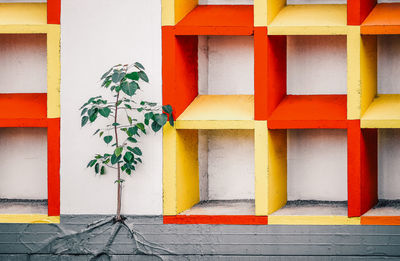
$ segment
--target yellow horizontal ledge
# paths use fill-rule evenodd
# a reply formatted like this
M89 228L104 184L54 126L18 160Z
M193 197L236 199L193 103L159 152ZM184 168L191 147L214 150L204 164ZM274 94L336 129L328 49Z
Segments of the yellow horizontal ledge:
M0 25L43 25L47 24L47 3L0 3Z
M0 214L0 223L60 223L60 217L58 216L51 216L36 214Z
M400 94L387 94L385 95L378 95L373 101L368 108L364 114L361 119L361 128L400 128Z
M289 5L283 8L278 14L268 27L268 34L271 35L347 35L347 9L346 5L337 5L323 4L321 5Z
M350 218L346 216L268 216L268 224L271 225L361 225L361 220L359 217Z
M254 95L201 95L196 98L180 116L176 121L176 128L179 129L254 129Z

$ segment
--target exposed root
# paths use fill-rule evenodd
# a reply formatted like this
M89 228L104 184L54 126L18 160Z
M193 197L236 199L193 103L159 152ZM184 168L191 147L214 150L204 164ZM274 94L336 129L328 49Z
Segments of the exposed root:
M91 260L97 260L105 258L111 261L111 256L118 253L111 248L115 240L121 231L126 230L130 239L132 240L132 248L128 251L133 255L143 255L152 256L164 260L163 255L167 256L176 255L176 254L160 245L149 241L142 235L132 227L131 229L125 221L127 219L123 217L119 220L112 218L107 218L93 222L84 229L77 232L67 230L58 224L50 224L58 229L58 235L55 236L49 239L45 245L35 250L28 243L23 240L22 236L31 225L27 225L24 230L19 236L19 240L26 248L30 250L30 255L41 254L52 254L56 255L73 254L91 255L92 256ZM109 235L104 244L100 249L95 249L99 244L97 241L94 245L91 241L97 237L103 236L107 233Z

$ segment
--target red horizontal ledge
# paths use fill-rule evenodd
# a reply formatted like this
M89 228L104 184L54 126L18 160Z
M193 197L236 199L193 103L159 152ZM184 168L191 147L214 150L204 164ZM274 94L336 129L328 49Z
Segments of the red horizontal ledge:
M174 216L164 216L163 219L164 224L214 224L237 225L268 225L268 217L266 216L237 215L228 215L230 216L222 215L218 216L204 215L178 215Z
M0 127L47 127L47 94L43 93L30 93L28 94L0 94Z
M400 216L364 216L362 217L361 218L361 225L400 225Z
M376 5L376 6L362 24L361 27L361 34L400 34L400 3L384 3Z
M249 5L212 5L208 6L198 6L182 19L175 27L175 34L178 35L252 35L254 26L253 6Z
M347 95L288 95L281 101L268 120L268 128L273 129L294 129L317 128L326 128L343 129L347 128Z

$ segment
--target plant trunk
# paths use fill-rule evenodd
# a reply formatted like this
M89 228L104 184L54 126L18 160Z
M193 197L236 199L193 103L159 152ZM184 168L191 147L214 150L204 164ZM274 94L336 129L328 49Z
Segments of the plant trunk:
M120 164L118 161L117 166L117 176L118 174L117 181L118 179L117 186L117 205L116 220L118 221L122 220L121 215L121 206L122 192L121 175ZM119 92L117 93L117 97L115 105L115 114L114 123L117 123L118 110ZM114 125L114 129L116 142L116 146L117 148L119 147L118 136L117 127L118 126Z

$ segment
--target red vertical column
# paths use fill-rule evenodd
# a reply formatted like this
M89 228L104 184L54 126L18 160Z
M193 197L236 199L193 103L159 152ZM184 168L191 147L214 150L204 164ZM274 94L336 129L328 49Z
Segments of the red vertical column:
M348 0L347 3L347 21L348 25L360 25L365 19L369 14L376 4L378 2L375 0Z
M268 115L267 104L267 92L268 78L267 74L268 70L268 59L267 55L268 51L267 46L267 27L255 27L254 30L254 102L255 120L267 120Z
M267 36L267 53L268 59L267 82L267 113L269 117L274 110L279 104L286 95L287 77L287 40L286 36Z
M61 0L48 0L47 3L47 23L50 24L60 24L61 3Z
M360 120L348 120L348 146L348 217L358 217L366 212L377 203L377 131L373 129L360 129Z
M164 26L162 29L162 56L163 98L163 104L169 104L173 107L175 119L179 116L197 96L198 92L198 36L175 36L174 31L174 27L170 26Z
M48 119L47 142L47 150L48 160L47 158L48 166L48 216L60 216L60 118L56 118L54 119Z

